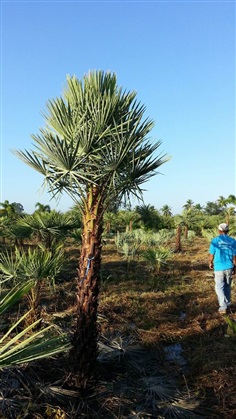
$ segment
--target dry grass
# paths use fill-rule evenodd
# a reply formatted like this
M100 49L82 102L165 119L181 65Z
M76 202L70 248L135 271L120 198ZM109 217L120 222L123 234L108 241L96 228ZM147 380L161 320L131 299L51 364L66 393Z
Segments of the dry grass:
M105 245L103 251L102 280L99 307L99 319L101 330L101 342L105 348L109 341L110 348L103 358L101 351L101 379L95 393L85 399L83 395L73 394L63 389L61 378L64 372L64 360L61 355L59 359L45 361L33 366L27 366L19 371L13 370L2 375L1 388L12 387L12 383L18 383L17 398L13 390L1 391L5 398L5 409L0 417L8 419L36 419L47 418L51 419L100 418L140 418L236 418L236 381L235 350L236 336L231 334L224 318L217 313L218 306L214 288L213 273L208 270L208 241L198 238L194 242L186 243L182 252L175 255L169 264L156 276L150 273L143 262L139 260L128 264L117 252L113 244ZM74 320L74 297L76 284L74 279L77 265L78 250L72 247L68 247L69 262L51 295L46 289L41 301L45 309L45 320L50 320L69 332ZM183 351L181 357L166 358L166 349L173 345L180 345ZM232 300L236 303L235 288L232 287ZM234 320L235 314L233 309L229 317ZM14 410L11 404L13 398L16 405Z
M186 243L182 252L175 255L167 268L155 278L151 277L140 261L128 267L125 262L119 264L118 255L105 250L103 254L104 270L103 276L109 278L104 281L100 302L100 312L106 316L107 321L102 324L103 333L110 333L115 330L128 335L134 335L144 345L161 348L168 344L181 343L188 366L185 376L189 386L204 399L204 404L218 413L220 417L231 418L236 417L236 382L235 351L236 336L232 336L223 317L218 314L218 304L214 289L213 273L208 270L208 241L199 238L190 243ZM232 301L236 302L235 287L232 286ZM235 321L236 316L233 309L228 317Z

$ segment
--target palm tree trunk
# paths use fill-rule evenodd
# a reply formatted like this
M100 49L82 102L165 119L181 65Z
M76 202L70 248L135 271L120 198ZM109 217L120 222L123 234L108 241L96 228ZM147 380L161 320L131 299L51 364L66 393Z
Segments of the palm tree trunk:
M176 230L175 243L175 247L174 252L176 253L181 252L182 249L181 244L181 225L178 225L177 229Z
M108 221L106 224L106 234L109 234L111 229L111 223Z
M100 277L101 255L102 243L101 245L102 229L101 216L102 208L100 208L96 198L96 194L93 194L92 204L90 206L84 216L83 222L82 245L78 273L78 281L76 299L77 297L77 321L72 341L73 345L69 355L69 369L71 373L69 379L70 385L81 388L87 388L94 384L96 380L97 361L98 349L98 330L97 319L98 297L100 286Z
M41 318L41 308L39 304L42 285L42 281L37 281L31 290L27 297L29 308L31 311L25 320L25 327L29 326L30 325Z
M184 238L187 239L188 239L188 227L189 226L185 225L184 234Z

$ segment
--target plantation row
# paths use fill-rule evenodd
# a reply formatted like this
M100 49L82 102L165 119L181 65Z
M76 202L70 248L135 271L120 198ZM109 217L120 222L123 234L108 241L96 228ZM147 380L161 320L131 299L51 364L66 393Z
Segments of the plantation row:
M0 217L1 239L0 265L1 287L5 292L9 289L9 294L5 299L4 311L26 293L27 311L20 320L24 324L26 334L34 329L42 317L41 290L47 287L50 293L68 263L65 245L78 245L81 241L81 219L79 211L75 207L70 211L62 213L38 204L39 208L31 215L26 214L15 205L5 201L5 207ZM133 210L119 210L115 212L105 212L104 220L103 244L111 242L115 243L117 251L128 262L141 259L145 264L151 275L157 275L171 260L174 253L181 252L182 245L193 239L196 235L210 239L215 235L217 225L226 215L231 227L231 235L236 236L236 229L235 216L232 211L221 209L220 214L208 215L192 206L184 209L181 215L173 216L169 213L161 216L152 206L143 205ZM53 352L70 347L69 341L66 336L51 335L50 325L50 335L45 328L43 343L52 338ZM21 362L25 359L22 352L19 358L8 357L8 363ZM46 345L46 352L41 352L40 356L45 356L51 349L50 345ZM15 337L13 344L15 353L17 346ZM36 359L38 355L34 352L32 359ZM154 224L155 228L151 228Z
M1 226L2 230L0 258L1 296L0 312L2 316L11 311L11 321L1 339L2 345L0 360L0 367L4 368L25 363L71 350L71 340L68 334L49 318L50 308L45 318L45 310L44 301L45 295L51 295L52 301L58 283L73 281L73 271L67 269L70 264L70 252L67 250L77 246L81 241L81 223L77 209L73 210L64 214L56 211L35 211L33 215L21 214L14 214L1 217ZM106 216L103 237L103 244L105 248L111 244L126 263L142 262L153 283L171 269L174 254L191 245L194 238L200 235L209 241L216 233L216 227L222 219L222 214L213 216L186 213L181 216L158 216L164 221L168 219L170 227L157 230L147 228L142 220L137 219L138 212L122 210L113 215L117 223L113 224L109 218L110 223L108 228ZM235 216L231 216L229 220L231 227L231 235L236 236ZM15 315L14 305L21 300L22 302ZM187 223L186 218L191 222Z
M226 199L222 196L215 202L208 202L205 208L197 204L195 206L192 200L188 200L184 206L181 214L173 216L171 212L171 208L167 205L163 206L159 211L150 205L137 206L134 210L121 210L113 208L113 211L106 211L103 218L103 237L108 237L113 235L117 232L131 232L136 229L151 230L157 231L165 229L172 230L180 226L185 230L185 238L188 238L188 230L193 230L196 234L201 236L202 231L215 229L217 224L223 220L234 226L235 222L236 207L235 205L236 199L232 194ZM79 243L81 240L82 216L80 211L76 206L65 213L50 209L50 206L37 203L35 212L31 215L25 214L22 204L5 202L0 204L0 228L1 240L4 244L6 239L10 244L23 245L24 241L30 240L43 241L47 248L49 248L58 241L59 242L67 236L73 238Z

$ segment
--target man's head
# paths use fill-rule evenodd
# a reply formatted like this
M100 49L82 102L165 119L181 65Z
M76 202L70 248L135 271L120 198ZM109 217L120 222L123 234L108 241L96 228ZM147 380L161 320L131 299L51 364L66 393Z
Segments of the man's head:
M229 226L225 223L221 223L220 225L219 223L218 229L221 235L222 234L227 234L229 230Z

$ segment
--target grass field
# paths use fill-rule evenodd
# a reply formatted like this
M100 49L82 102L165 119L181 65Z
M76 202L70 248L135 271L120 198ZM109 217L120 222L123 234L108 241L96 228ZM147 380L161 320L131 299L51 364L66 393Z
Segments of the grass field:
M234 328L234 305L227 318L233 322L231 326L227 324L227 319L218 314L218 306L214 288L213 272L208 270L208 241L202 238L196 238L191 241L184 241L182 252L174 254L168 263L157 273L150 271L144 261L138 258L134 261L128 262L117 251L113 242L103 245L102 278L99 306L99 322L101 334L100 342L99 367L100 377L96 390L88 395L67 390L63 385L63 377L65 376L66 356L62 355L55 359L46 360L22 367L3 371L1 376L2 406L2 418L48 418L52 419L97 418L232 418L236 417L236 396L235 389L236 381L235 350L236 336ZM44 322L52 321L64 330L70 332L74 319L74 297L76 286L75 278L79 250L68 244L67 251L69 262L58 282L54 291L45 290L42 296L42 303L45 309ZM236 302L235 287L232 286L232 303Z

